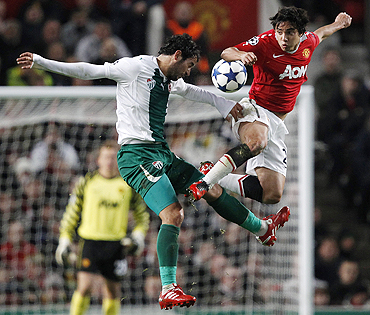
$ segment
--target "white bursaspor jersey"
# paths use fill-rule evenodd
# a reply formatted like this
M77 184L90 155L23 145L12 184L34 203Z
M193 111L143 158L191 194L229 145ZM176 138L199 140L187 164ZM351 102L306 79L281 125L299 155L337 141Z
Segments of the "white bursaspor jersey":
M169 81L160 69L156 57L145 55L128 58L122 58L113 63L106 63L102 65L94 65L86 63L66 63L46 59L38 55L34 54L33 60L38 68L82 79L91 79L108 78L117 82L117 121L116 126L119 137L117 142L122 145L127 144L154 142L165 142L164 133L164 124L167 111L169 95L171 93L180 95L187 99L215 106L223 117L227 116L236 103L193 85L185 83L183 79L175 81Z
M156 57L143 55L132 58L123 58L118 60L114 63L105 63L106 72L106 76L111 79L117 81L117 114L118 120L116 125L119 136L118 142L121 144L134 143L138 143L148 141L164 141L164 122L167 111L168 99L170 93L178 94L195 101L208 103L217 107L221 114L225 117L236 103L230 101L189 84L185 83L183 79L175 81L168 81L164 74L160 70Z

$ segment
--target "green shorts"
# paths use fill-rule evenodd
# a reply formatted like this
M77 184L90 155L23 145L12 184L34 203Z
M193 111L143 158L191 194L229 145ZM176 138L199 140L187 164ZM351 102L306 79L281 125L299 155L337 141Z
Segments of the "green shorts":
M123 145L117 154L117 158L119 170L122 177L131 187L141 195L149 207L157 214L167 206L178 200L176 194L180 193L184 194L189 186L204 176L195 167L181 158L172 153L166 143L156 143L154 144L135 144ZM147 194L150 189L151 193Z

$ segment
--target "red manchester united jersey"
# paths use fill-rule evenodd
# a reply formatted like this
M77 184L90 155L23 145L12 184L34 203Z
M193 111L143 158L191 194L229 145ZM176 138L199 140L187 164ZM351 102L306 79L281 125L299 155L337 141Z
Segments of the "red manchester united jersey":
M275 32L273 29L254 37L246 42L241 43L235 46L238 50L252 52L258 57L254 66L253 64L254 79L249 93L251 98L256 100L257 104L271 111L285 113L292 111L293 109L302 84L307 80L307 68L314 50L319 43L319 38L315 33L309 32L305 32L301 38L298 48L293 52L286 52L281 49L275 37Z

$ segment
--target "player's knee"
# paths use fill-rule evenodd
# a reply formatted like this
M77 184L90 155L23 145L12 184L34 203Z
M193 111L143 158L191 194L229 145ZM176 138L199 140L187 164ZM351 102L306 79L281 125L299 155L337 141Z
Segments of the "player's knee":
M239 129L239 135L242 142L248 146L250 151L253 155L254 156L258 155L267 145L268 140L267 137L268 128L265 127L267 126L260 127L260 125L258 126L250 125L246 125L246 128L243 128Z
M178 211L173 212L172 219L172 224L176 226L180 227L184 219L184 212L182 208Z
M174 203L162 210L159 215L162 221L162 224L167 224L174 225L180 227L184 219L184 211L180 204L178 203Z
M264 148L266 147L267 143L267 139L266 139L263 137L255 137L251 139L246 139L244 143L248 146L253 156L255 156L261 153Z
M268 204L274 204L279 203L282 197L282 193L281 193L277 191L269 191L265 192L264 190L263 199L263 203Z

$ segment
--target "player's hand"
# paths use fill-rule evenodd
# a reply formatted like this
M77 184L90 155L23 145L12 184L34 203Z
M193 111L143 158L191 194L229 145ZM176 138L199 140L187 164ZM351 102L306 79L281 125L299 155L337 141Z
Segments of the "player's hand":
M257 56L252 52L243 52L240 58L241 61L246 65L250 66L254 65L257 60Z
M57 247L55 255L56 261L60 266L63 266L64 264L64 257L67 255L71 245L71 241L67 238L60 238L58 247Z
M226 118L227 121L229 121L231 120L230 115L236 120L234 121L238 121L238 119L243 117L243 106L238 103L236 103L234 107L231 110L229 114Z
M124 246L124 250L125 254L130 255L140 256L142 253L144 249L145 245L145 235L142 233L138 231L134 231L129 237L126 237L121 240L121 244Z
M344 12L342 12L338 14L335 20L336 23L340 23L342 26L342 28L346 28L350 26L352 21L352 17L348 14Z
M22 53L19 58L16 59L18 65L21 65L21 68L24 69L31 69L33 65L33 53L27 52L23 53Z

